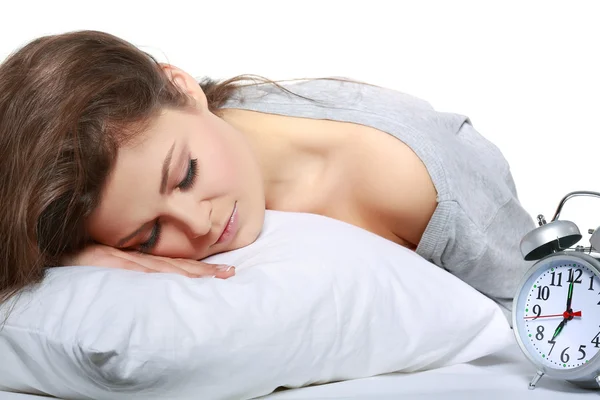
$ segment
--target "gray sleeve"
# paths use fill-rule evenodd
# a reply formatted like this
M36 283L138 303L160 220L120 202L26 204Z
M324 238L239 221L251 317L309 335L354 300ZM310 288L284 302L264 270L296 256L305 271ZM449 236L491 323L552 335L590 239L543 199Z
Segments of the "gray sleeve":
M513 298L516 293L518 283L529 268L533 265L533 261L525 261L520 252L519 244L524 235L534 228L533 221L527 212L521 206L516 198L505 203L498 211L491 224L485 229L480 232L484 246L481 255L470 262L457 266L456 274L481 292L494 300L502 307L505 314L510 321Z
M516 187L507 162L496 147L480 135L470 123L464 123L457 134L459 142L463 140L469 141L469 146L465 146L465 157L477 159L475 152L487 154L476 163L471 165L472 171L466 175L461 175L455 171L448 179L461 180L462 184L450 185L459 191L454 193L447 231L445 246L438 248L439 261L444 268L499 304L510 322L512 303L519 281L534 262L524 260L520 251L520 240L535 227L534 219L522 206L518 198Z

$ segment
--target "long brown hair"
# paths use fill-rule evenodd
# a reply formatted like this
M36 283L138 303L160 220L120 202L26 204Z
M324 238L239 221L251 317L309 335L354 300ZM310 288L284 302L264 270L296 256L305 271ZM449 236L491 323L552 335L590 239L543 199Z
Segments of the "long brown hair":
M155 58L126 41L104 32L85 30L37 38L11 54L0 66L0 304L27 286L41 281L47 268L60 265L61 256L84 247L90 240L84 227L84 220L97 205L105 181L114 163L118 147L146 129L163 108L189 108L193 101L166 77ZM205 78L200 83L207 97L210 111L217 111L240 86L268 82L278 84L262 77L242 75L221 82Z

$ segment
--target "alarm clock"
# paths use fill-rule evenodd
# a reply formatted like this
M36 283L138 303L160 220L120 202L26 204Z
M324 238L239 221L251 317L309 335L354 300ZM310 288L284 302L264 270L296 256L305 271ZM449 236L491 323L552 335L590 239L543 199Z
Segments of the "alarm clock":
M529 389L534 389L542 376L565 380L583 388L600 389L600 228L591 231L590 246L575 246L582 236L576 224L566 220L559 220L561 210L566 201L575 196L589 196L600 197L600 192L578 191L567 194L561 201L551 222L547 223L543 215L538 216L538 227L523 237L520 244L520 249L525 260L537 260L522 278L514 298L512 312L513 332L523 353L537 367L537 373L529 384Z

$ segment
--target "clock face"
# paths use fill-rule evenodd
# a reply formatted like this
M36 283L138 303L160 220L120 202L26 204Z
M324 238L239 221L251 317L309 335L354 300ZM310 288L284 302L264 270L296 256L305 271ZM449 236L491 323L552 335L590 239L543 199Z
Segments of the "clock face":
M522 287L517 300L515 316L515 326L524 348L532 359L543 366L556 370L571 370L596 361L600 358L600 278L591 263L584 258L570 255L557 255L544 259L536 264L535 271L526 281Z

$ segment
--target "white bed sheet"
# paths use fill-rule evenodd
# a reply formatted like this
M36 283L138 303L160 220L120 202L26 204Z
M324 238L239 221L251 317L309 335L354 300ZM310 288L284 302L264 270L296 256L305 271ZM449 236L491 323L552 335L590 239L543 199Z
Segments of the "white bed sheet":
M600 390L584 390L568 383L545 377L540 380L536 389L532 391L528 389L528 384L535 373L535 369L523 355L515 342L513 345L497 353L472 362L418 373L406 374L393 373L374 377L288 390L282 390L259 398L263 400L320 399L357 399L390 400L394 399L429 400L436 399L459 400L472 399L499 400L532 399L559 400L600 399ZM0 392L0 400L43 400L49 398L38 396Z
M528 384L536 372L535 367L523 355L515 341L511 346L499 352L472 362L411 374L402 374L396 373L323 385L276 392L260 399L277 400L306 399L314 400L321 399L354 399L393 400L401 399L420 400L442 399L449 400L481 399L490 400L540 399L557 400L600 399L600 390L584 390L566 382L544 377L538 382L536 389L528 390Z

